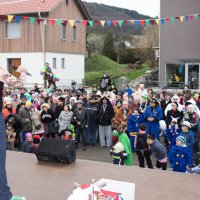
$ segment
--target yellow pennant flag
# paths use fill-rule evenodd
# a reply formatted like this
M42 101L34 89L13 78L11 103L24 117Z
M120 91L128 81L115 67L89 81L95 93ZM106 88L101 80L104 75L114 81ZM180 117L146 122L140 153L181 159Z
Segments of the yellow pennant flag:
M184 16L180 16L180 21L183 22L184 20Z
M10 23L14 17L13 15L7 15L8 21Z
M100 22L102 26L103 28L105 24L105 21L100 21Z
M160 19L157 19L155 20L157 25L161 24L160 23Z
M71 26L73 27L74 26L74 22L76 21L73 20L68 20Z
M130 23L134 24L134 20L130 20L129 19Z

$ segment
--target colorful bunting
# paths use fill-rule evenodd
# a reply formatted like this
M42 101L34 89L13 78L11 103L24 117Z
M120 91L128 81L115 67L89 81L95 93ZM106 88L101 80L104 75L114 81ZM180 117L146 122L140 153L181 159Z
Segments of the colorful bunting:
M193 21L194 17L192 14L191 16L189 16L190 21Z
M30 19L30 24L34 24L35 22L35 18L33 17L28 18Z
M100 21L100 22L102 26L103 28L105 24L105 21Z
M134 24L137 26L139 26L140 21L136 20L135 19Z
M161 20L161 24L164 25L165 23L165 19L163 17Z
M198 16L198 14L194 14L194 17L197 22L198 19L199 14Z
M62 20L58 20L60 19L56 20L57 25L59 25L60 26L62 22Z
M75 20L69 20L69 22L72 28L74 26Z
M87 20L83 20L82 22L85 27L87 26L88 21Z
M43 20L39 18L35 19L37 20L37 24L40 25L40 22Z
M68 20L63 20L63 24L66 25L68 24Z
M189 16L185 16L186 23L187 22L189 21Z
M106 21L108 26L110 26L112 22L113 21Z
M55 20L54 19L50 19L49 21L52 26L54 26L55 22Z
M170 17L170 19L173 25L175 22L175 18L174 17Z
M150 23L150 20L148 19L146 20L145 20L147 27Z
M180 16L179 18L182 23L184 20L184 16Z
M7 15L8 21L9 23L13 20L14 16L12 15Z
M22 17L20 16L15 16L15 20L18 25L21 21Z
M92 26L93 28L94 21L90 20L88 22L91 28Z
M161 24L160 23L160 19L157 19L155 20L157 25Z
M134 24L134 20L129 20L130 23Z
M124 21L119 20L121 21L118 21L118 24L121 29L123 22Z
M116 27L117 27L118 24L117 21L112 21L112 22L115 28Z
M145 24L145 20L140 20L140 23L143 27Z

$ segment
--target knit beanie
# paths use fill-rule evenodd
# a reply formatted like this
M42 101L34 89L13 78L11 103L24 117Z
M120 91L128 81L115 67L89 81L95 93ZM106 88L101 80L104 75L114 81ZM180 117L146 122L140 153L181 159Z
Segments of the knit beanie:
M186 145L186 140L183 136L179 136L175 139L179 141L184 145Z

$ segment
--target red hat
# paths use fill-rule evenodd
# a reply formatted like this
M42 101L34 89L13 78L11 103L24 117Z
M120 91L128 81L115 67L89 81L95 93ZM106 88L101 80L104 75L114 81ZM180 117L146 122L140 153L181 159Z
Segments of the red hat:
M34 134L33 139L40 139L40 136L39 135L35 135Z

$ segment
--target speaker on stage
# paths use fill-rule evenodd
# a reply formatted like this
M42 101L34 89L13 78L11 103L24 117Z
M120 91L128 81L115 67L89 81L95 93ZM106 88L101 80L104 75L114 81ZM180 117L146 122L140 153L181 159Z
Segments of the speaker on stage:
M69 164L75 161L76 159L76 148L75 141L67 140L55 139L47 138L43 138L35 154L36 154L38 161L56 162L60 162L65 164Z

